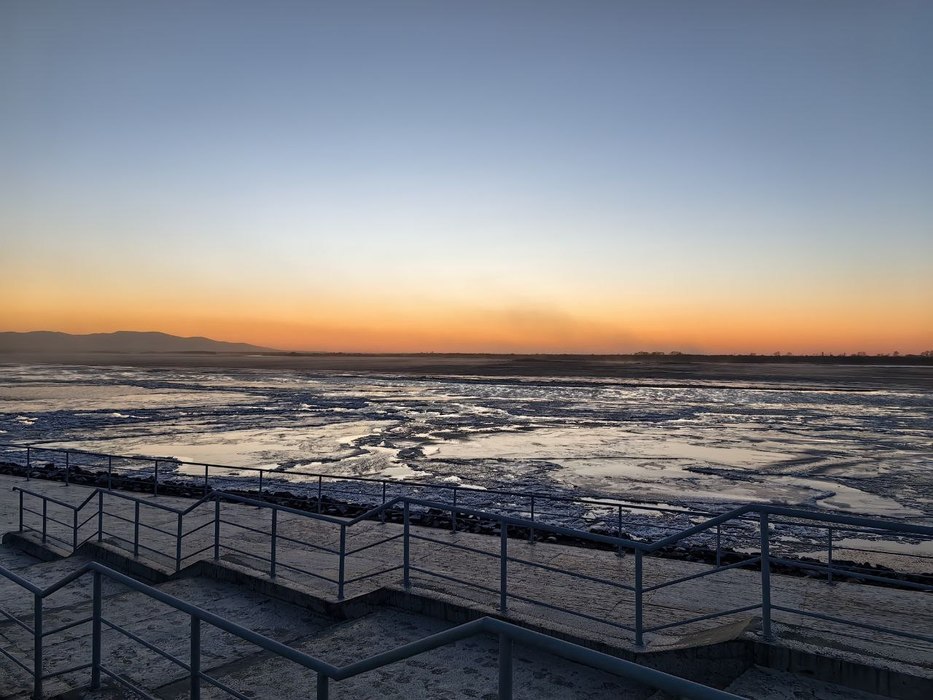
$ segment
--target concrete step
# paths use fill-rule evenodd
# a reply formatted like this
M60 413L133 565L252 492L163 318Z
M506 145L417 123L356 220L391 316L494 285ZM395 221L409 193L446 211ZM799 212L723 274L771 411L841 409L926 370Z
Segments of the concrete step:
M807 678L783 671L754 666L741 675L726 689L730 692L754 700L884 700L881 696Z
M403 700L418 698L497 698L498 668L498 642L494 637L484 636L459 642L345 681L331 683L330 697L337 699L385 698ZM453 626L437 619L390 609L383 609L359 618L331 626L292 645L305 652L337 665L344 665L422 638ZM543 699L607 697L643 700L654 691L615 676L518 645L513 651L514 697ZM264 652L205 670L223 683L249 697L274 697L284 700L313 698L317 674L295 663ZM155 694L160 698L179 700L188 696L187 683L177 682L160 687ZM202 698L230 697L221 691L204 684Z
M201 578L190 578L160 584L158 589L285 643L306 637L330 624L329 620L299 607L244 590L234 585ZM105 594L102 607L104 617L186 663L189 658L190 617L143 594L114 585ZM144 687L155 687L187 675L185 670L142 645L104 625L102 657L104 666L137 682ZM47 666L45 672L52 672L90 661L91 624L85 623L48 637L45 643ZM202 625L202 661L207 666L223 664L255 654L257 647L208 625ZM90 576L76 583L72 598L46 608L44 622L46 631L81 619L90 615ZM0 697L28 697L32 680L4 658L0 663ZM0 643L23 661L32 659L32 635L8 621L0 627ZM48 682L47 695L54 696L88 685L91 671L82 670ZM25 622L32 625L31 615Z
M41 561L41 560L28 554L17 548L0 544L0 567L17 572Z

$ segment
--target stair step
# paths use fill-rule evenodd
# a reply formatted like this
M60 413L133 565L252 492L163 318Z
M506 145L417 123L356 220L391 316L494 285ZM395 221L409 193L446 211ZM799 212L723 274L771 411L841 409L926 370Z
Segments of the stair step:
M338 700L354 698L496 698L498 678L498 641L489 635L458 642L344 681L331 683L330 697ZM384 609L356 619L331 626L296 642L291 646L336 665L344 665L422 638L453 626L436 619L389 609ZM643 700L654 691L616 676L517 645L513 652L513 677L515 697L541 700L551 698L615 697ZM250 697L274 697L284 700L313 698L317 673L279 657L262 652L249 657L205 670L221 682ZM187 682L177 682L161 687L155 694L161 698L177 700L188 696ZM202 689L202 698L230 697L205 683Z
M0 545L0 567L13 571L18 572L34 564L41 562L41 560L28 554L17 548L4 545Z
M865 692L800 676L790 673L757 666L753 666L731 683L726 690L735 694L754 700L884 700L883 696Z
M328 625L330 621L305 609L244 590L232 584L202 578L190 578L164 583L155 588L286 644L308 636ZM123 589L110 591L102 605L103 617L186 663L189 658L190 616L141 593ZM105 625L102 637L103 665L116 673L125 674L144 687L153 687L188 675L184 669ZM46 645L47 673L90 661L91 624L85 623L46 638ZM256 653L256 646L207 624L202 624L202 661L205 666L223 664ZM47 630L87 617L90 613L90 578L82 579L84 590L74 592L68 604L45 609L44 623ZM0 627L0 643L23 661L31 660L32 636L8 622ZM0 663L0 681L11 697L26 696L31 688L31 680L4 658ZM47 690L50 696L87 685L91 671L85 670L63 676ZM25 622L32 625L31 615Z

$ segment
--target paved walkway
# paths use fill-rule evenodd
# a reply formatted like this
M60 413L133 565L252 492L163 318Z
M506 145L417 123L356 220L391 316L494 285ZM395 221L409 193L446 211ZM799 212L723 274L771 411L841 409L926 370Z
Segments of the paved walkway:
M564 629L581 636L631 648L633 635L622 627L634 624L634 597L632 592L604 583L572 577L568 572L630 585L634 582L634 556L556 544L510 539L508 568L509 616L558 630ZM443 598L471 601L475 607L495 614L499 602L500 538L412 526L412 535L433 540L411 539L412 585L418 591ZM772 603L923 635L933 631L933 594L849 583L831 585L819 580L772 574ZM778 644L933 678L933 644L775 611L773 615ZM760 603L760 572L731 569L644 594L646 628ZM337 598L337 585L287 568L291 565L327 578L336 578L339 556L314 547L339 548L339 526L296 515L278 515L277 577L329 599ZM346 566L347 598L387 585L397 587L402 584L402 526L364 521L348 529ZM236 504L222 505L222 520L262 531L247 530L225 522L221 528L221 559L229 563L268 571L270 551L271 510ZM0 476L0 528L17 530L18 495L10 487L22 486L73 504L85 499L92 489L55 482ZM212 557L214 504L208 502L184 518L184 564ZM749 622L757 610L646 635L648 651L691 643L705 630L722 629L726 622ZM132 521L134 504L108 495L105 506L104 541L127 549L133 537ZM646 556L643 580L646 587L709 570L707 565ZM174 567L175 538L143 527L139 541L160 552L142 551L140 557L165 567ZM175 514L142 506L141 522L174 533L178 525ZM81 530L81 540L97 531L96 508L89 506L79 519L91 518ZM182 508L192 505L188 499L147 496L150 502ZM70 540L70 529L54 524L48 533ZM49 515L70 523L70 514L50 506ZM27 513L26 523L38 527L39 517ZM578 614L560 612L546 606L567 608ZM464 551L447 545L470 547L473 551ZM426 574L424 569L449 578ZM373 576L352 583L358 576Z

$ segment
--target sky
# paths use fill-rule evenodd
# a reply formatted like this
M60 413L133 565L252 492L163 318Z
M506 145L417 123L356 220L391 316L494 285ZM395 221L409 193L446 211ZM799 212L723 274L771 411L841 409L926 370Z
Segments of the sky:
M918 352L933 349L933 5L919 0L604 2L589 1L355 2L41 2L0 2L0 331L57 330L78 333L144 329L246 342L288 350L395 352Z

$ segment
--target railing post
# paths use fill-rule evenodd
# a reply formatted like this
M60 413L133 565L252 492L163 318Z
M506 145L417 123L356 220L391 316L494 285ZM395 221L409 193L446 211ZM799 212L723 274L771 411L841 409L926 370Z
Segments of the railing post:
M66 451L65 454L66 469L65 480L65 485L68 486L70 485L70 453Z
M260 469L259 472L259 481L258 488L259 498L262 499L263 491L263 478L264 470Z
M382 481L382 505L385 506L387 499L387 483L384 481ZM386 521L385 512L384 509L380 511L380 523L384 525Z
M329 677L323 673L318 672L317 677L316 696L317 700L328 700L329 696Z
M338 584L338 600L342 600L344 597L345 575L346 543L346 525L341 523L340 530L340 550L339 561Z
M31 477L31 448L27 446L26 451L26 457L27 461L26 470L26 478L28 482Z
M534 494L531 494L530 509L530 519L533 524L535 517L535 498ZM535 531L533 526L529 528L529 542L534 545L535 542Z
M108 490L112 490L112 456L108 456L108 465L107 482L107 486Z
M318 511L319 515L322 511L322 477L320 474L318 477L318 497L317 501Z
M177 513L177 525L176 548L176 560L175 569L176 573L180 572L182 557L183 527L182 513Z
M99 571L94 571L93 576L92 628L92 638L91 689L95 690L100 688L101 680L101 661L102 631L101 627L102 597L101 575Z
M271 539L270 546L271 550L270 555L270 577L274 578L276 575L276 569L277 533L277 517L278 509L274 507L272 508L271 525Z
M78 509L73 507L73 539L72 537L73 553L78 547Z
M159 465L159 461L155 459L154 464L154 470L153 491L153 495L158 495L158 485Z
M635 581L634 585L635 589L635 643L636 647L643 648L644 644L643 633L643 552L641 548L635 548Z
M716 565L717 567L721 566L721 524L718 523L716 533Z
M771 600L769 546L769 536L768 513L763 511L760 515L760 538L761 572L762 618L762 630L764 638L768 640L772 638L771 621Z
M24 524L24 495L22 491L19 491L19 531L22 532Z
M103 491L98 490L98 520L97 541L100 542L102 541L103 529Z
M47 539L47 500L43 497L42 518L42 542L45 543Z
M134 557L138 557L139 549L139 532L140 510L140 505L138 501L135 504L134 513L135 511L134 520Z
M453 499L451 514L451 531L456 533L457 529L457 516L458 494L458 490L456 486L453 489Z
M209 466L205 464L204 467L204 495L207 495L209 491Z
M622 536L623 519L622 510L622 506L620 503L617 508L617 535L621 540ZM624 557L624 550L622 545L620 544L617 549L617 556Z
M508 539L508 526L504 519L500 519L500 603L499 607L502 614L507 614L507 596L508 598L507 585Z
M201 647L200 620L196 615L191 615L190 634L190 684L189 697L193 700L199 700L201 688L201 672L200 667L201 663Z
M33 638L34 643L33 674L34 679L33 688L33 697L37 700L41 700L43 692L43 600L40 594L34 594L34 612L33 629L34 633Z
M498 696L499 700L512 700L513 693L512 639L503 633L499 633L499 665Z
M828 527L828 567L827 576L829 585L834 585L833 578L833 527Z
M220 534L220 497L218 494L215 498L214 541L214 559L215 561L219 559Z
M404 502L403 515L403 585L406 590L410 590L410 522L409 518L410 514L410 506L407 500Z

